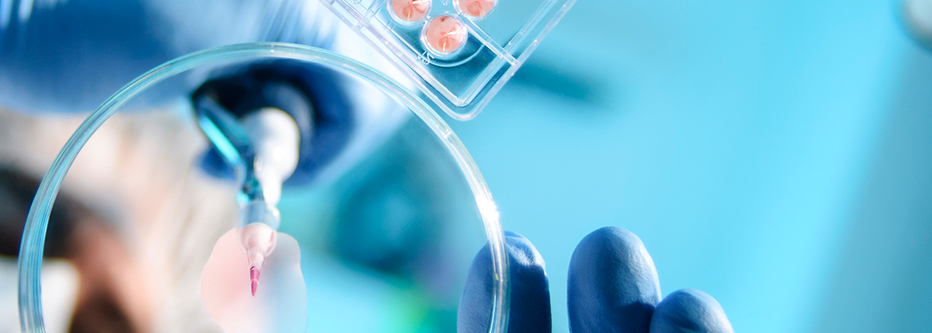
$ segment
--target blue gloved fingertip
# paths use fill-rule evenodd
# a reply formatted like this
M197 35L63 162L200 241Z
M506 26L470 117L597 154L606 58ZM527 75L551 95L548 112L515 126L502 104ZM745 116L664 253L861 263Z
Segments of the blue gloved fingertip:
M570 328L573 333L634 332L643 333L648 332L652 313L656 304L660 302L660 289L656 269L640 238L629 231L615 227L605 227L592 232L581 240L572 256L569 268L567 298Z
M721 305L711 296L701 291L692 289L683 289L674 292L667 296L655 309L651 323L650 333L681 333L692 332L715 333L732 333L733 329Z
M543 333L550 332L552 323L548 280L545 270L544 260L530 241L521 235L513 232L505 232L506 249L509 261L510 307L508 322L508 333ZM493 289L491 251L487 244L479 252L473 261L459 305L457 317L457 333L487 333L490 326Z

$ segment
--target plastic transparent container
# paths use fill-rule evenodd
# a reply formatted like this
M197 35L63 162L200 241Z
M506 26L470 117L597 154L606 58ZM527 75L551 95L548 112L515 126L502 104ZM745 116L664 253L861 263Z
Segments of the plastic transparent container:
M576 0L496 1L490 11L478 17L469 14L460 4L471 0L420 0L430 4L424 16L409 20L401 19L393 8L393 2L403 2L407 0L321 0L352 28L410 77L432 102L455 119L466 120L473 118L480 112L526 60L544 37L574 4ZM460 22L467 32L463 44L451 52L441 52L430 46L425 35L432 20L446 16Z
M40 274L50 213L66 175L86 144L116 111L134 107L133 100L159 84L174 84L199 77L210 70L247 62L281 59L327 67L354 80L358 80L376 88L413 114L414 132L429 136L431 140L421 138L406 141L418 145L432 145L448 162L439 163L430 170L446 170L455 176L454 187L461 183L465 201L450 201L464 217L453 222L454 227L447 232L451 244L462 241L463 249L449 259L458 262L445 262L446 258L434 262L457 267L451 277L440 276L441 288L449 291L450 283L462 285L469 260L488 241L494 272L490 332L504 332L507 326L509 305L508 288L508 264L497 210L485 182L469 154L447 124L423 101L405 87L381 72L355 61L325 50L300 45L273 43L250 43L233 45L199 51L168 62L140 76L119 90L83 121L59 153L42 181L28 215L18 262L20 318L22 330L26 332L45 332L41 301ZM310 210L306 193L286 191L280 204L282 212L282 231L294 234L302 248L312 252L319 248L320 234L308 231L309 226L294 217ZM350 187L357 175L353 175L347 180L337 180L333 187ZM363 160L360 165L378 164L380 155L378 151L367 155L377 160ZM328 319L310 316L309 331L318 326L315 320L324 321ZM460 232L457 228L477 231L478 238L467 239L468 233ZM305 254L302 249L302 267L317 267L305 262ZM322 275L305 272L305 281ZM341 307L337 304L317 304L318 308ZM203 239L204 243L212 244L216 239ZM341 323L328 323L337 328ZM327 299L324 295L320 295L321 302ZM346 309L352 314L356 309ZM309 297L309 302L318 301Z

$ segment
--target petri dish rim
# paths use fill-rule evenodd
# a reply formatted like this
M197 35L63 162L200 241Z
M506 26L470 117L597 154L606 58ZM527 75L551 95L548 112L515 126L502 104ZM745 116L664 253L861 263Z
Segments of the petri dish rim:
M430 128L451 154L466 179L475 199L490 247L493 270L492 312L489 333L506 332L509 306L508 265L498 211L485 182L475 163L462 143L452 130L429 105L400 83L381 72L362 63L323 49L303 45L284 43L243 43L211 48L191 53L171 60L139 76L114 93L83 121L58 154L41 182L28 214L18 259L18 298L21 330L25 332L45 332L42 309L40 277L45 238L52 206L57 196L64 178L80 151L90 138L118 109L153 85L179 74L203 65L223 61L240 61L262 59L290 59L323 65L371 83L411 111Z

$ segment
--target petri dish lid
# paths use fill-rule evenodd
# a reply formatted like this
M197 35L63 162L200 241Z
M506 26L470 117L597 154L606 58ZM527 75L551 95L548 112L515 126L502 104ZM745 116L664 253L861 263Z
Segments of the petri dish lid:
M452 244L463 244L468 248L449 257L427 262L431 269L422 263L419 267L424 271L445 271L455 275L423 279L413 278L400 284L417 290L419 284L431 285L439 280L462 282L465 278L462 253L468 253L468 260L487 242L494 272L490 300L490 332L504 332L509 308L508 287L508 265L498 212L482 176L466 149L449 127L429 106L401 84L371 67L325 50L300 45L275 43L250 43L213 48L193 53L168 62L140 76L115 93L81 123L58 154L42 181L27 217L18 265L21 324L24 331L43 331L44 327L40 275L50 214L69 171L91 140L100 140L94 134L109 124L108 119L120 110L132 108L134 99L160 84L178 84L194 77L201 77L210 70L255 61L284 60L325 67L379 90L404 109L411 112L409 124L398 131L408 146L428 145L442 156L441 162L423 162L420 170L442 170L456 179L453 185L462 196L452 203L464 217L444 232ZM293 234L302 248L302 266L325 262L333 257L351 264L337 266L354 267L363 272L379 271L378 264L367 263L367 258L353 257L357 247L340 248L353 241L341 240L339 226L332 239L337 246L318 246L323 236L307 236L309 227L295 220L294 216L313 207L306 202L316 194L298 190L285 193L280 204L282 211L282 230ZM389 207L399 207L380 199L378 193L395 190L384 186L368 187L362 174L370 174L372 165L380 166L380 159L397 160L397 154L380 154L376 151L357 163L362 170L350 171L330 184L317 184L323 188L368 188L368 191L347 192L345 196L354 204L340 220L342 226L352 235L376 233L366 231L366 222L376 220L359 211L358 203L373 203L369 207ZM336 316L329 318L309 316L309 327L315 327L315 321L340 320ZM473 231L479 237L462 241L468 233L458 232L466 229ZM340 308L340 304L318 304L317 309ZM309 293L316 290L311 284L317 282L305 275ZM315 255L315 249L326 252L339 254L331 257ZM309 296L309 302L330 300L322 293L316 300ZM411 169L404 165L399 168L381 168L392 171ZM385 143L376 150L390 149L393 145ZM85 186L95 187L101 182L85 182ZM216 239L207 237L202 243L212 244ZM375 245L362 250L371 252L380 248ZM461 269L445 270L441 267L453 265ZM415 205L422 203L416 198L408 201ZM189 254L180 249L174 249L184 257ZM436 198L453 195L433 193ZM180 144L188 146L195 144L182 140ZM363 239L362 243L379 245ZM359 331L373 331L371 326ZM234 197L230 196L228 202L235 203ZM416 135L405 140L403 135ZM434 222L429 216L423 221ZM389 172L389 179L397 179ZM375 227L384 229L384 224Z

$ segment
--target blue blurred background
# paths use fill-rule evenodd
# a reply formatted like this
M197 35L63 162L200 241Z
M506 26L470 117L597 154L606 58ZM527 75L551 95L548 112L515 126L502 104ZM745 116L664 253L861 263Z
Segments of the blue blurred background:
M738 332L932 332L932 180L932 56L907 38L894 1L584 1L579 1L519 73L475 121L451 124L471 151L499 205L504 227L526 235L545 257L552 290L554 332L566 332L566 270L575 244L590 231L608 224L629 229L641 237L656 262L664 295L681 288L699 288L718 298Z
M899 1L828 0L824 1L579 1L487 108L475 121L459 122L446 118L475 158L498 204L504 228L529 237L546 260L551 283L554 332L567 332L566 281L568 262L578 241L595 229L610 225L629 229L641 237L657 265L664 295L682 288L700 289L720 300L737 332L930 332L932 323L932 163L932 54L910 39L901 23ZM131 26L84 55L86 41L72 37L85 31L29 30L54 35L57 39L21 38L35 45L54 45L52 58L9 58L17 52L0 54L0 65L18 66L14 59L49 71L39 76L31 66L6 71L35 79L36 84L8 83L0 98L21 100L15 90L65 88L76 95L50 91L93 106L124 82L161 61L199 48L253 39L328 44L304 34L248 33L216 25L217 36L198 25L180 25L174 30L155 25L161 16L144 16L151 21L129 19L147 13L127 1L123 21L87 20L86 12L70 10L95 1L62 2L64 17L51 10L33 12L33 22L86 26L91 35L111 23ZM372 232L388 228L374 222L434 221L440 213L413 209L444 186L440 181L458 176L441 173L408 179L378 187L383 177L375 169L397 171L442 154L412 153L377 157L402 161L389 165L363 163L356 172L370 176L343 187L360 189L347 202L364 202L399 215L344 214ZM385 287L377 274L355 280L310 273L311 279L334 280L380 298L380 302L341 304L355 316L397 306L397 299L416 299L397 313L429 314L410 322L453 322L454 308L439 308L406 292L408 285ZM123 76L104 75L97 89L75 85L50 85L60 70L95 71L102 68ZM243 9L241 17L214 10L207 19L180 17L181 23L227 22L249 31L248 19L261 28L264 17ZM297 196L290 204L326 213L335 199L316 192ZM385 149L404 152L419 132L403 128ZM13 5L34 2L0 1L0 23L10 22ZM394 261L378 257L372 264L392 273L403 269L386 264ZM9 38L0 41L4 50L31 51ZM136 33L186 42L163 45L161 40L135 39ZM337 249L345 257L362 262L354 248ZM129 55L131 62L111 62L110 55ZM58 50L75 52L87 58L63 58ZM189 13L173 10L176 3L162 3L167 14ZM403 259L418 256L401 250L389 253ZM406 188L411 196L391 196L395 188ZM37 1L38 8L53 8L57 1ZM445 166L429 164L424 170L453 170ZM328 290L308 288L311 294L323 297ZM306 267L322 267L330 262L320 261ZM371 241L364 245L395 246Z

